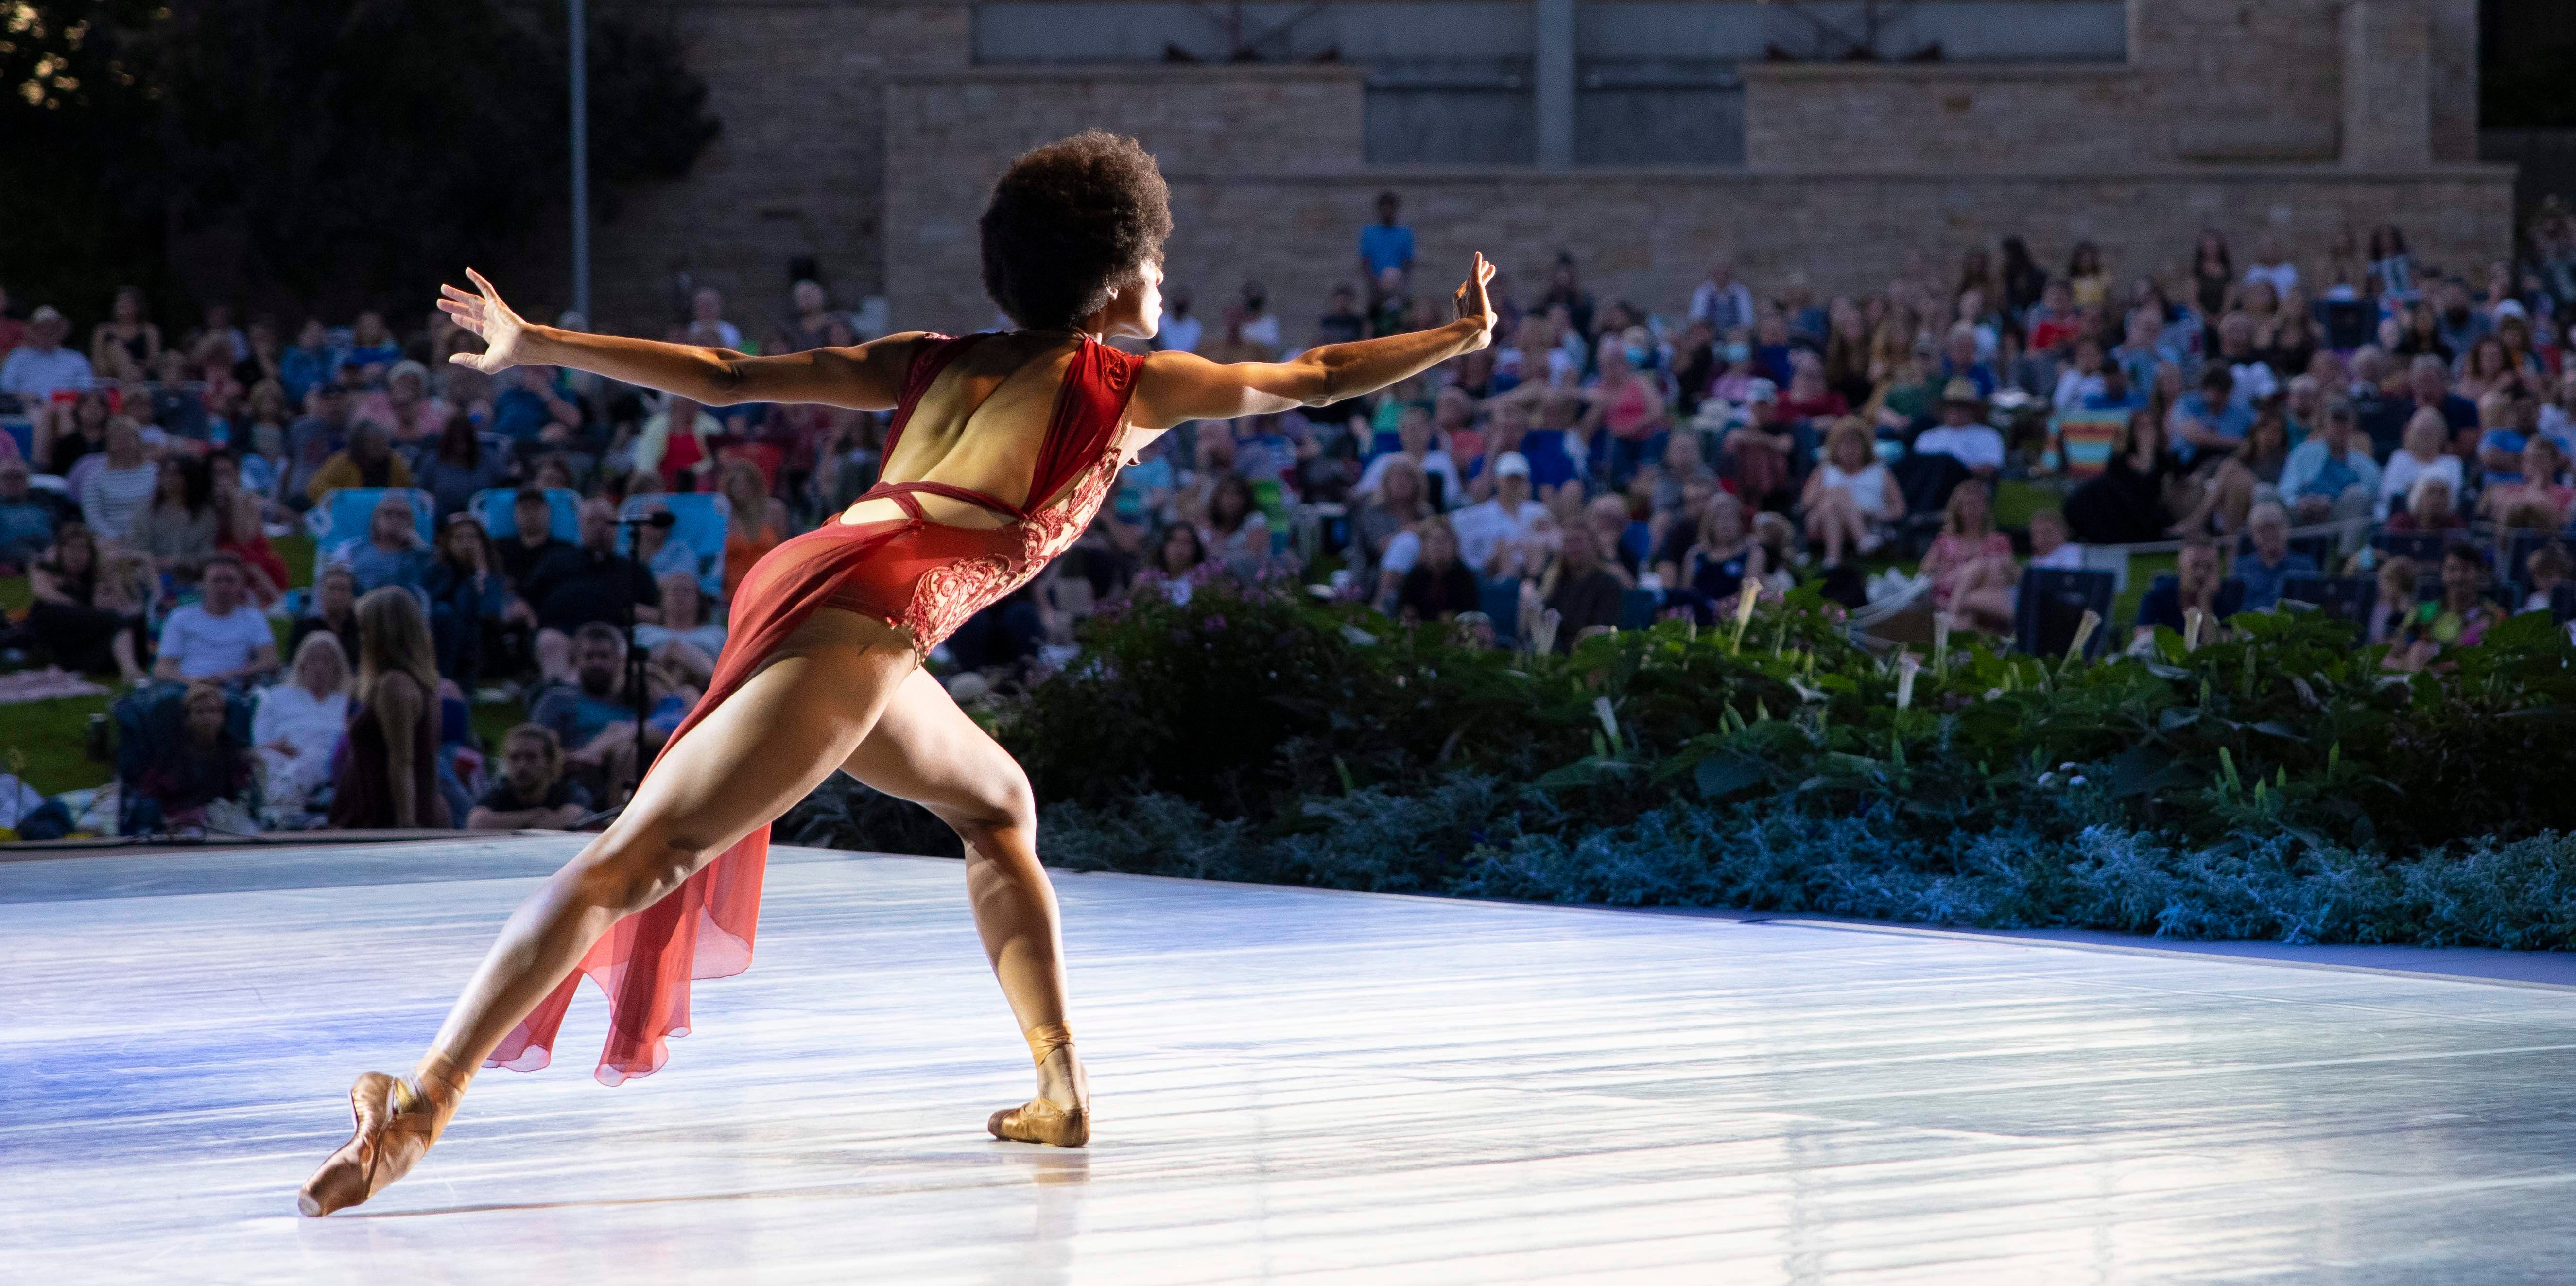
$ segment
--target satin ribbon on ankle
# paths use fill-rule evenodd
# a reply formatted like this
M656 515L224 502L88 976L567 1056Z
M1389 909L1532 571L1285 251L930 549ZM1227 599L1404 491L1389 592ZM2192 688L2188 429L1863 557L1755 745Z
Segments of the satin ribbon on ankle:
M1040 1024L1027 1030L1024 1035L1036 1063L1042 1066L1048 1054L1058 1048L1071 1046L1074 1042L1068 1025L1064 1021Z

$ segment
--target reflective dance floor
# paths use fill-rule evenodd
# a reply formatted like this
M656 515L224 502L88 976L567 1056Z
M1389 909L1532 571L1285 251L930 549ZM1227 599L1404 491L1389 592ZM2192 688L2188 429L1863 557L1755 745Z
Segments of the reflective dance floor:
M0 1280L12 1282L1221 1282L2545 1282L2576 1272L2576 990L1818 924L1487 904L1059 873L1079 1035L1096 1102L1093 1146L1078 1153L991 1141L984 1118L1029 1093L1029 1060L973 936L957 862L781 850L752 971L696 988L695 1026L662 1073L610 1090L589 1079L605 1018L595 990L578 1004L553 1069L484 1073L439 1149L373 1204L320 1221L295 1217L294 1188L347 1133L344 1087L359 1069L405 1070L509 909L573 842L508 837L399 846L0 861Z

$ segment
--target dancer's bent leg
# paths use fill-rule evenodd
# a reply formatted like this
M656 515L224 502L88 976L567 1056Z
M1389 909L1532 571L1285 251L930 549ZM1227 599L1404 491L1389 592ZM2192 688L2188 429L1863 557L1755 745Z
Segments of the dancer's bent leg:
M307 1183L302 1206L312 1215L358 1202L391 1181L434 1139L464 1087L503 1038L570 973L593 943L622 917L656 902L755 827L775 819L839 766L866 736L906 674L918 668L909 643L889 626L851 613L824 610L800 627L765 665L669 750L616 821L520 906L505 926L419 1065L413 1083L362 1084L352 1093L360 1134ZM405 1141L401 1157L378 1158L370 1132L401 1131L408 1122L421 1137Z
M969 897L984 948L1036 1062L1039 1095L1026 1106L996 1113L988 1126L1000 1137L1078 1147L1088 1139L1088 1088L1067 1021L1060 921L1052 886L1035 852L1036 806L1024 771L927 673L916 672L905 680L844 767L873 789L920 803L950 825L964 842Z

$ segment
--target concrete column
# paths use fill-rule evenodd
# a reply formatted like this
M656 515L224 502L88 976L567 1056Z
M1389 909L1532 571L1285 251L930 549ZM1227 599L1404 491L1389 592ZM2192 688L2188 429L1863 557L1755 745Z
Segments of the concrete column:
M2354 168L2415 168L2430 164L2432 156L2431 15L2427 0L2353 0L2342 13L2342 160Z
M1560 170L1574 164L1575 52L1576 13L1574 0L1535 0L1535 96L1538 166Z

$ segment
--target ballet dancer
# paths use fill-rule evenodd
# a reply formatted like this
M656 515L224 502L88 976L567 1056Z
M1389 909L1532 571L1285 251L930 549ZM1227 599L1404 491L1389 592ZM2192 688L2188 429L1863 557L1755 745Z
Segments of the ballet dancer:
M977 932L1037 1066L1037 1096L987 1121L996 1138L1079 1148L1089 1139L1088 1089L1067 1022L1057 901L1034 847L1035 807L1027 776L920 665L927 650L1068 548L1093 518L1121 464L1170 426L1325 405L1381 389L1491 341L1490 264L1479 254L1456 296L1458 319L1435 329L1313 349L1288 362L1218 364L1178 350L1133 357L1101 341L1157 333L1169 192L1154 160L1134 140L1091 130L1022 154L997 182L980 223L984 287L1020 330L953 337L910 331L854 346L752 358L727 350L576 333L525 323L481 274L468 271L475 293L444 286L440 307L486 346L450 360L489 373L522 363L571 367L713 405L775 401L893 412L881 481L833 521L777 546L742 581L716 673L619 816L514 912L410 1076L363 1073L350 1090L355 1132L299 1190L299 1210L314 1217L363 1202L409 1171L438 1139L477 1069L542 1067L581 976L598 981L612 1002L611 1033L596 1075L609 1084L661 1067L666 1036L686 1032L689 980L741 972L751 956L769 824L836 770L928 808L959 834Z

